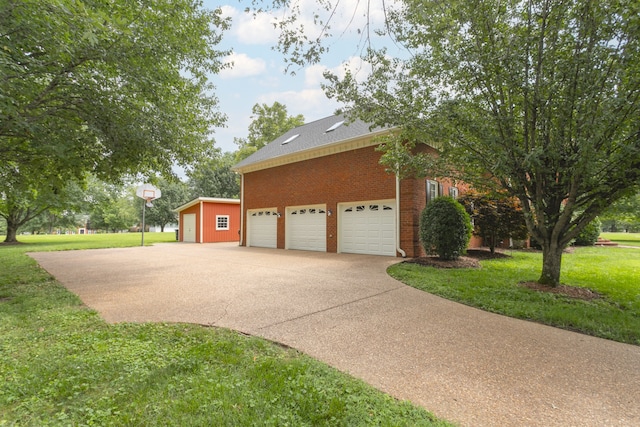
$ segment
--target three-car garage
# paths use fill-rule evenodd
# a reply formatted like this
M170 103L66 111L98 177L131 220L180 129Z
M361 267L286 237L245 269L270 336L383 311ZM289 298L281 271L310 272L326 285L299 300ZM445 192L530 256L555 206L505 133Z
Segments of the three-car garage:
M326 204L286 207L284 216L275 208L247 210L247 246L274 248L278 247L278 227L282 227L284 234L284 249L327 252L327 242L335 237L327 228L327 220L333 213ZM337 252L350 253L396 256L396 223L395 200L383 200L379 201L337 203Z

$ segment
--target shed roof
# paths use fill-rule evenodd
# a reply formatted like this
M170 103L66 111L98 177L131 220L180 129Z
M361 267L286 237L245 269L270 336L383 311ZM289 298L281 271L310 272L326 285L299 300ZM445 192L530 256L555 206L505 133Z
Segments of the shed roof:
M238 199L219 198L205 197L199 197L179 207L174 209L175 212L180 212L197 204L201 202L213 203L228 204L240 204L240 200Z
M246 168L266 162L300 153L314 150L324 147L341 144L355 139L380 133L389 129L379 127L375 127L361 120L350 121L343 115L333 115L292 129L285 133L234 166L233 169L241 172Z

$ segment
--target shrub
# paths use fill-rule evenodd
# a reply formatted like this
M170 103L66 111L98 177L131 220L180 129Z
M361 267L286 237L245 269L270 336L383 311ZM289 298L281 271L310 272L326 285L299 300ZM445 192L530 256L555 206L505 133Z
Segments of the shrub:
M458 201L462 204L473 219L474 235L482 237L484 246L489 246L491 253L495 253L495 248L502 239L511 238L517 240L525 240L528 236L528 232L523 211L518 200L513 197L507 197L506 195L498 193L491 194L468 191Z
M430 254L437 254L441 259L448 260L453 260L464 254L470 240L472 232L472 227L469 215L461 204L450 197L440 197L428 203L427 207L422 212L420 220L420 239L426 252Z
M574 245L577 246L592 246L596 243L601 231L601 223L600 219L596 217L593 221L586 226L580 233L575 240Z

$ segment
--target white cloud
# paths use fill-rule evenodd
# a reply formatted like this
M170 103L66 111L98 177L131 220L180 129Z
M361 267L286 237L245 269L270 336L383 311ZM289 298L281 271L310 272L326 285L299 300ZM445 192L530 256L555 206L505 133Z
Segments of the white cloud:
M274 92L263 94L258 98L258 102L270 105L277 101L287 106L287 110L290 115L304 114L306 122L319 119L333 114L340 105L335 101L327 98L323 91L317 87L312 89L306 89L299 91L292 91Z
M346 74L347 70L351 72L359 83L365 80L371 71L371 66L360 58L355 56L352 56L338 66L331 68L329 68L323 65L315 65L305 68L305 87L317 87L326 82L323 73L329 71L342 79Z
M278 33L274 27L275 17L271 14L266 12L255 14L239 10L229 5L221 6L223 16L231 18L232 22L231 29L228 33L237 39L241 44L254 45L273 44L277 41Z
M260 58L252 58L245 54L241 53L233 53L226 57L224 61L225 64L231 64L229 68L222 70L219 75L223 79L227 79L247 77L259 75L263 74L266 70L267 66L264 60Z
M234 22L233 27L233 32L241 43L248 44L273 44L277 41L278 33L274 27L274 18L270 14L262 13L255 16L243 12Z

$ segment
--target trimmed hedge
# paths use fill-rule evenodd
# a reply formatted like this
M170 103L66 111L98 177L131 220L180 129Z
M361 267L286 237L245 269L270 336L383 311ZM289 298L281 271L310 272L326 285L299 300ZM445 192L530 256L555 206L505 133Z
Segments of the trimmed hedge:
M425 251L429 254L437 254L441 259L448 260L452 260L456 259L465 253L472 234L472 227L470 217L462 205L450 197L440 197L428 203L421 215L420 222L420 239Z

